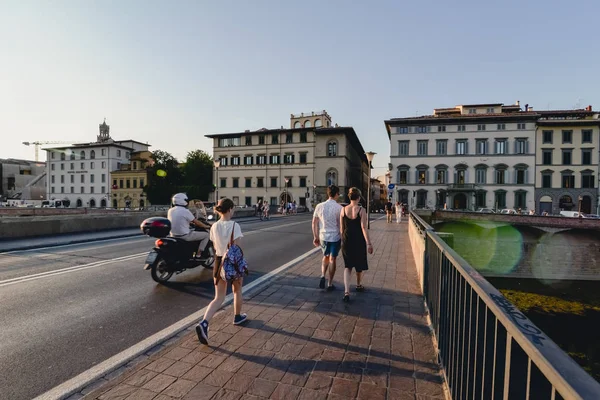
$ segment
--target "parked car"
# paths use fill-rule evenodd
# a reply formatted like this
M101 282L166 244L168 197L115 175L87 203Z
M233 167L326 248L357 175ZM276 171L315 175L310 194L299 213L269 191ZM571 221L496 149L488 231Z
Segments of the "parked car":
M479 213L495 213L495 211L489 208L480 208L476 211Z
M517 211L513 209L503 209L498 213L503 214L510 214L514 215L517 214Z
M559 212L561 217L579 218L579 217L583 218L584 216L584 214L576 211L563 211L565 210Z
M594 214L583 214L583 218L590 219L600 219L600 215Z

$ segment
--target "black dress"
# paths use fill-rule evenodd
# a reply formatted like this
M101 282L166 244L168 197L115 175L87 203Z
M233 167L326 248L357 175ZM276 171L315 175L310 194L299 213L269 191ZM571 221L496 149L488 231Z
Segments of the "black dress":
M362 231L361 220L361 214L362 208L360 209L356 218L352 219L348 218L344 207L343 212L343 222L342 253L346 269L347 268L354 269L358 272L368 270L367 253L367 245Z

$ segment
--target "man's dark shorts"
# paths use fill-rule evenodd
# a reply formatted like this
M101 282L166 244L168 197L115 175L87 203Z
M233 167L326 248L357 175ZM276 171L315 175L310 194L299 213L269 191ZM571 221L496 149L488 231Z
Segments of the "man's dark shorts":
M333 242L321 241L321 247L324 256L330 256L336 258L337 258L341 247L341 240L339 241Z

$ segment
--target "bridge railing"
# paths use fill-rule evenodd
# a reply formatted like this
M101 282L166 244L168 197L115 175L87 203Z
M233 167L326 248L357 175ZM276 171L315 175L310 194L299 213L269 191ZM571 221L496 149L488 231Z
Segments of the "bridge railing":
M424 242L422 258L415 258L418 270L421 263L423 271L422 287L437 342L438 357L453 399L600 399L600 385L523 314L437 235L435 231L416 214L411 211L409 227L411 242L419 236Z

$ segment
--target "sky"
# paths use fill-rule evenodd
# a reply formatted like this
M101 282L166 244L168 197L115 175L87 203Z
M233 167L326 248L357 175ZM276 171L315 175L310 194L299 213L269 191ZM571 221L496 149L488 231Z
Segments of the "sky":
M131 139L146 142L183 160L188 151L200 148L212 154L212 143L203 135L289 126L289 114L325 110L338 125L354 127L366 151L376 151L374 176L384 173L389 162L390 146L383 120L431 113L434 108L471 103L527 103L536 109L569 109L591 105L600 110L599 64L597 21L600 14L600 0L531 0L487 2L478 0L435 1L431 0L349 2L344 0L166 1L142 0L92 1L86 0L60 1L0 0L0 116L2 123L0 158L34 159L34 149L20 144L24 141L94 141L104 117L111 128L111 136L116 140Z

